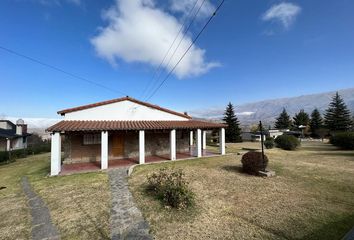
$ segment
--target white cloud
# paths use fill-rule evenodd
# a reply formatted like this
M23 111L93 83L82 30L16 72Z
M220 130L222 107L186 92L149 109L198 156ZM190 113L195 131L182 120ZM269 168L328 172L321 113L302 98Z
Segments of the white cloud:
M174 39L181 28L181 24L176 17L164 11L156 6L154 0L117 0L115 5L103 13L103 18L108 21L108 26L99 29L99 33L90 40L95 48L97 54L108 61L113 65L117 65L117 60L121 59L129 63L134 62L145 63L154 66L159 65ZM205 58L206 51L194 45L189 51L182 61L175 70L175 74L180 78L199 75L206 73L212 68L219 65L215 62L207 62ZM169 65L165 62L162 66L167 70L171 70L188 47L192 41L191 36L184 36L180 46ZM174 47L170 53L174 52ZM178 43L180 39L176 41Z
M245 111L247 112L242 112L236 113L236 115L245 116L249 116L254 114L256 112L251 112Z
M301 7L297 5L296 4L283 2L283 3L276 4L272 6L263 14L262 19L265 21L277 21L281 23L285 29L288 29L291 25L296 19L296 18L301 11Z
M195 5L193 13L197 11L200 7L199 15L198 13L198 19L201 19L206 17L210 17L211 15L215 10L215 6L211 4L209 0L204 1L188 0L170 0L171 5L170 8L172 11L180 13L184 15L188 15L190 11L193 7Z

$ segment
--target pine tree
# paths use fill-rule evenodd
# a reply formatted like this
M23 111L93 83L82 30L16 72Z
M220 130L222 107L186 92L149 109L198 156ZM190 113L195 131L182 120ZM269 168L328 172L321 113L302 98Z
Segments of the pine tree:
M226 108L223 120L228 126L225 130L225 138L226 142L242 142L241 134L241 130L239 126L239 122L235 114L233 104L232 106L231 101Z
M312 136L318 136L318 135L317 131L323 127L323 120L321 115L318 109L316 108L312 111L311 115L310 124L310 129L312 133Z
M297 127L301 126L299 125L308 126L310 122L310 120L309 115L303 110L305 109L301 109L299 113L295 114L295 115L293 119L294 121L294 125Z
M350 129L352 123L351 121L351 117L350 112L347 107L345 103L341 97L337 92L330 103L328 108L325 113L324 118L325 127L332 131L346 131Z
M276 120L275 127L277 129L290 129L290 128L292 124L290 117L286 111L284 107L282 112Z

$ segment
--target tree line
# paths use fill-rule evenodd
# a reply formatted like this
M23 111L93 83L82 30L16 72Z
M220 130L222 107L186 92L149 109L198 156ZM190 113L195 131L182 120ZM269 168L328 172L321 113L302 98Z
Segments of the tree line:
M333 97L322 118L320 111L316 108L309 114L302 109L291 119L291 118L284 107L283 110L277 118L274 126L276 129L283 130L285 129L298 130L300 126L306 129L306 132L311 132L312 137L323 137L331 132L340 132L353 130L354 126L354 121L350 111L341 96L337 92ZM226 142L242 142L240 123L235 113L232 103L229 103L225 109L223 120L228 126L225 130L225 138Z
M275 129L285 129L298 130L300 126L311 132L312 136L318 137L322 135L326 132L337 132L348 131L352 129L354 124L351 115L350 111L344 101L341 97L337 92L333 97L327 109L326 109L323 118L317 107L312 111L310 115L302 109L291 119L291 118L286 111L285 107L276 120L275 125Z

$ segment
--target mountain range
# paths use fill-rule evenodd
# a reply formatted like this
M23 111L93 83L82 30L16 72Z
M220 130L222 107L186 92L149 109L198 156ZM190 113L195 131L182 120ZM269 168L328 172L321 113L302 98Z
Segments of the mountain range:
M287 110L288 114L292 117L302 109L306 112L310 114L314 108L318 108L321 113L324 113L336 91L306 95L295 97L277 99L273 99L244 104L235 106L235 111L237 116L240 121L242 126L247 126L258 123L261 119L266 125L271 125L274 123L276 118L284 108ZM220 107L220 108L199 109L190 112L191 115L199 118L215 120L222 118L225 108ZM338 90L338 92L344 100L350 111L354 114L354 88Z

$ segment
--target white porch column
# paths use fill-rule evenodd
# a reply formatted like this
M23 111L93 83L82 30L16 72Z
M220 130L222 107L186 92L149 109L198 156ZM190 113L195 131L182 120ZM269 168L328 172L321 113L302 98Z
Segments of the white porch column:
M101 134L101 169L107 169L108 167L108 131L102 131Z
M59 174L61 170L61 137L59 132L53 132L51 136L51 176L54 176Z
M206 131L202 131L202 149L205 150L206 148Z
M190 137L189 141L190 139L189 144L191 146L193 146L193 131L190 131Z
M219 146L220 150L219 150L221 155L225 155L225 129L223 128L221 128L219 132Z
M145 162L145 131L143 130L139 130L139 164L144 164Z
M176 160L176 130L174 129L170 131L170 159L172 160Z
M196 146L197 144L196 149L196 156L198 157L202 157L202 138L201 129L197 129L197 141Z
M8 137L6 140L7 140L6 151L10 151L11 149L10 150L11 146L11 141Z

